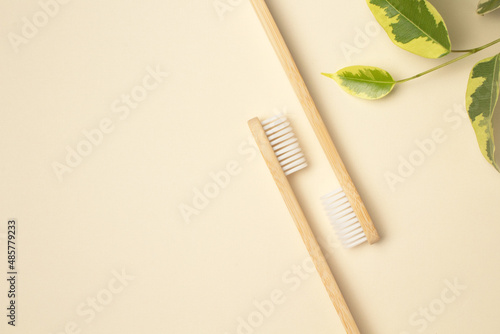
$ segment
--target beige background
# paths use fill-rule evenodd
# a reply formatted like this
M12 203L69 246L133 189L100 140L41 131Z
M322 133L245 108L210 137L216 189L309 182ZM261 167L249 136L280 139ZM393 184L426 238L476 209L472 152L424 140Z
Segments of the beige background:
M499 213L500 175L482 159L462 106L468 73L475 62L500 50L499 46L399 88L383 101L369 102L349 97L320 74L358 63L383 67L399 80L443 62L419 58L395 47L381 31L363 41L358 32L375 26L364 1L306 1L272 0L268 2L354 180L382 236L380 244L347 250L340 248L317 199L337 184L254 12L247 0L220 0L232 9L218 14L213 0L75 1L60 6L59 11L15 52L7 36L21 33L24 16L30 20L41 9L37 1L0 2L1 50L0 74L1 257L4 264L6 220L14 216L19 221L18 252L18 326L11 328L2 314L1 333L124 333L237 334L238 318L258 317L254 301L261 302L282 291L281 303L248 333L344 333L317 274L299 276L290 270L307 263L307 253L260 156L256 155L245 121L255 116L266 118L282 110L290 117L311 167L289 178L329 258L329 262L363 334L437 333L497 333L500 322ZM479 46L498 37L500 12L481 18L475 14L476 0L433 0L447 23L455 49ZM85 139L81 131L94 129L108 117L114 127L81 163L59 181L51 165L65 160L67 146L74 148ZM400 157L407 159L419 149L415 142L429 139L436 128L447 138L404 181L390 188L385 173L397 173ZM124 120L111 110L113 102L143 83L148 67L170 73ZM212 183L211 173L221 172L229 164L237 167L227 186L187 223L180 212L181 205L192 206L196 191ZM106 298L106 305L90 320L76 311L91 298ZM134 276L120 292L109 295L114 270ZM450 303L439 302L448 282L465 286ZM427 322L419 312L432 307L440 313ZM7 304L5 280L1 280L0 302L4 311ZM356 52L346 57L341 48L356 47Z

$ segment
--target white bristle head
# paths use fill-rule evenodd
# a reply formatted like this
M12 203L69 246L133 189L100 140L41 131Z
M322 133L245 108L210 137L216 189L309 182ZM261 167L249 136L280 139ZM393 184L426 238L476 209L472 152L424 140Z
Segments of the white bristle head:
M285 175L289 175L302 169L307 167L307 162L290 125L286 117L282 115L277 115L262 122L263 128L276 155L281 165Z
M349 202L342 188L340 188L326 195L321 198L325 209L333 227L339 239L346 248L352 248L367 241L366 235L363 230L360 223Z

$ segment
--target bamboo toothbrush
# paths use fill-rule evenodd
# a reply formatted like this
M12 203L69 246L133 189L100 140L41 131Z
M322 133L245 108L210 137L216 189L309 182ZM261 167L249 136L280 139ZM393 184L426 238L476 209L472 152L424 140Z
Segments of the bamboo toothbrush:
M292 217L298 229L304 243L310 255L333 304L347 333L356 334L360 333L333 275L314 235L287 179L286 175L289 175L306 167L307 163L289 124L284 116L276 116L261 123L258 118L251 119L248 124L265 161Z
M377 231L342 161L311 96L289 50L264 0L250 0L281 63L298 98L315 133L331 166L335 173L340 184L341 189L328 194L323 197L323 201L338 235L345 247L353 247L367 240L371 245L380 239ZM342 218L347 219L339 222Z

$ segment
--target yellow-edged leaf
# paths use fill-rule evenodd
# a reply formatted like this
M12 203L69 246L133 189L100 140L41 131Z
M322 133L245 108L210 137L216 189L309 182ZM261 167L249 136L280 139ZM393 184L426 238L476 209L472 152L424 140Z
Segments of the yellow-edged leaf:
M499 90L500 74L500 53L498 55L485 59L477 63L471 71L466 94L466 107L481 151L486 160L500 172L500 168L495 161L495 150L492 119L493 114L498 101L500 89Z
M451 50L451 45L448 32L444 21L438 11L426 0L367 0L367 3L374 16L386 32L394 44L412 53L428 58L439 58L448 54Z
M500 0L480 0L480 1L477 8L477 13L481 15L483 15L491 12L499 8L500 8Z
M343 90L354 96L365 99L379 99L391 92L395 84L395 82L391 75L386 71L377 67L365 66L350 66L342 69L333 74L321 73L325 76L331 78L336 81Z

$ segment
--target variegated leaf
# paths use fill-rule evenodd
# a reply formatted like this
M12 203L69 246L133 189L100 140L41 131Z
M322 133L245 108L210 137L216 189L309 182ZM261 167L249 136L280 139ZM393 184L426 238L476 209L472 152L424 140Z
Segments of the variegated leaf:
M500 54L483 60L475 65L470 75L466 95L466 107L475 132L480 149L487 161L500 171L500 167L496 164L494 155L495 149L493 132L492 117L498 100L500 89L499 90L500 74Z
M479 5L478 3L477 13L483 15L493 11L494 10L500 8L500 0L480 0Z
M322 73L325 76L331 78L337 82L343 90L352 95L358 97L365 99L379 99L391 92L395 84L395 82L391 75L386 71L377 67L363 66L351 66L340 70L334 74Z
M426 0L367 0L368 6L379 23L383 28L394 43L401 48L418 55L428 58L439 58L448 54L451 50L451 45L447 28L443 19L437 10Z

